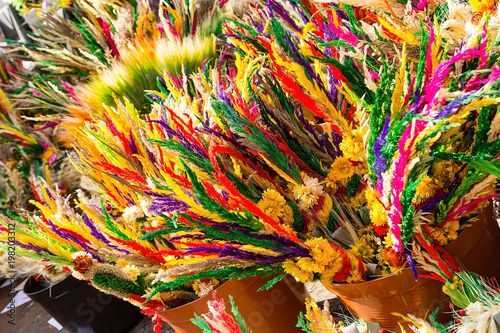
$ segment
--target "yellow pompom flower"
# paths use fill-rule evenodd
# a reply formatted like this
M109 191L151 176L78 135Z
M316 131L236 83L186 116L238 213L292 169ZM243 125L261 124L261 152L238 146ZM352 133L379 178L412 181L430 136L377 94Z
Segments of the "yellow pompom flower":
M285 211L286 201L284 197L280 193L273 189L267 189L263 194L261 199L258 203L258 207L268 215L276 221L280 221L278 220L285 215Z
M335 251L326 239L322 238L313 238L306 241L305 245L310 247L310 252L314 260L318 263L323 266L327 266L328 264L334 260L335 255Z
M483 13L492 10L495 6L497 1L493 0L470 0L471 8L475 11Z
M324 182L325 188L325 189L329 194L334 195L336 194L339 188L339 184L331 178L327 177Z
M355 168L352 163L348 158L344 157L338 157L332 165L331 164L330 170L326 178L327 184L332 183L341 184L345 186L350 178L354 175Z
M425 175L417 186L416 189L416 193L417 201L421 202L425 200L434 196L438 187L438 185L434 178L431 177L427 175Z
M309 272L318 273L322 273L324 269L324 265L321 265L312 258L304 257L298 259L296 264L301 270Z
M283 263L283 269L284 269L286 273L290 274L295 277L298 281L305 283L312 282L313 277L313 273L309 271L305 271L299 268L293 261L294 260L287 260L287 261Z
M355 244L351 245L350 246L350 250L349 250L353 255L358 256L362 258L364 262L371 262L374 257L375 256L374 251L370 244L370 236L366 235L365 235L356 240Z
M332 260L327 267L325 267L323 272L321 276L321 282L327 285L328 285L332 282L333 278L339 271L342 267L344 261L343 260L342 256L338 255L334 257L333 256Z
M363 141L363 134L360 129L355 129L351 136L347 135L345 136L339 146L342 152L344 157L353 161L365 161L365 149Z
M367 187L365 194L368 206L370 209L374 201L377 201L378 193L375 188Z
M387 224L388 223L388 219L385 208L383 206L378 200L373 200L371 203L370 211L370 215L372 223L376 226L383 226Z

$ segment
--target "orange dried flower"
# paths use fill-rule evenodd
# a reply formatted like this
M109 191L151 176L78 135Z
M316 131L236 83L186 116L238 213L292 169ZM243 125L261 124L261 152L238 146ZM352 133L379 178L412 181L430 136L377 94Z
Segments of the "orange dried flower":
M387 248L385 248L384 253L384 257L388 264L394 267L399 268L404 266L405 264L405 259L406 261L404 254L396 251L391 247Z
M90 256L86 255L81 255L75 257L73 262L74 266L73 270L82 274L85 274L88 270L91 265L92 267L92 259Z

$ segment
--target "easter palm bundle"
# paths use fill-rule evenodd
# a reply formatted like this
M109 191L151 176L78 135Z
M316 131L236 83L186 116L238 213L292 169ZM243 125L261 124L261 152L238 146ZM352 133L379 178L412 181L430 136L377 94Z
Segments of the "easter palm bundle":
M36 72L40 75L24 77L25 86L17 90L17 97L29 102L45 112L72 113L82 114L89 108L98 108L103 104L114 104L113 94L120 98L125 95L140 109L145 109L150 102L144 95L145 90L156 89L158 76L162 76L166 70L174 75L195 70L204 60L215 56L216 48L213 34L219 32L222 10L217 1L209 5L197 1L164 3L156 14L147 2L139 1L119 1L102 4L98 1L77 1L73 6L65 9L64 17L53 11L44 12L39 14L42 18L31 26L33 30L30 42L12 42L8 51L10 58L34 61Z
M71 193L80 185L80 175L70 160L75 155L69 154L59 146L54 138L54 124L50 124L40 127L21 117L19 109L7 97L0 89L0 191L2 199L0 206L1 214L12 213L19 209L30 210L34 209L28 201L36 198L35 179L40 176L47 180L50 184L57 183L58 188L64 193Z
M441 252L440 247L457 238L457 232L467 226L468 219L474 215L493 194L492 189L498 175L498 148L496 140L498 130L495 126L498 84L496 44L486 32L489 21L485 15L468 41L465 35L462 45L456 48L443 42L440 25L435 16L435 23L421 24L419 41L408 35L409 27L404 22L398 22L400 29L382 24L388 37L392 36L395 49L401 48L400 58L378 65L382 56L372 44L366 44L370 37L363 32L361 23L355 31L356 21L350 21L352 34L349 43L351 48L365 44L362 64L366 80L351 80L343 85L347 98L351 100L370 117L363 127L367 135L366 156L369 165L367 199L372 225L377 233L385 239L384 257L393 268L402 267L406 261L412 266L412 243L416 242L432 254L432 247ZM420 51L418 62L407 50L407 45L420 42ZM341 70L357 68L347 68L328 57L324 61ZM382 23L385 13L377 19L365 12L366 17ZM333 40L329 45L337 44Z
M60 114L70 111L71 106L86 107L82 94L78 95L70 84L60 81L61 77L73 84L83 80L80 75L89 74L98 75L98 71L107 66L114 70L127 61L134 70L138 80L153 82L149 86L156 88L157 78L142 67L134 69L149 60L149 66L163 75L168 66L177 66L178 72L194 70L196 61L202 62L207 56L201 56L195 61L189 50L177 47L185 40L193 47L203 46L199 38L211 39L208 53L215 52L215 44L210 26L220 27L218 20L205 20L207 16L218 15L218 7L206 9L202 17L194 3L174 3L178 12L165 6L163 14L168 13L176 37L170 43L165 36L161 37L161 26L147 20L155 17L145 6L139 25L128 42L123 44L122 62L111 60L119 56L112 38L106 34L106 22L118 23L116 13L126 12L129 6L124 4L92 10L92 4L81 2L90 12L77 11L70 21L65 21L55 16L47 16L47 20L40 23L37 40L44 43L21 45L43 74L24 78L30 80L28 92L34 99L25 99L23 95L16 95L23 106L36 104L42 108L37 113L21 112L19 107L14 110L6 97L2 94L2 175L1 190L4 195L1 210L10 217L2 217L2 248L8 250L10 226L16 226L17 261L26 258L44 265L73 272L76 277L89 280L99 289L127 300L145 309L171 308L192 301L195 291L206 293L220 282L208 279L198 284L187 284L162 299L158 293L153 301L145 301L157 272L161 269L161 260L142 257L139 253L147 253L163 249L161 244L152 244L138 240L139 234L130 233L129 228L137 231L133 225L127 226L125 232L120 232L121 219L115 221L111 215L117 210L107 204L100 207L100 198L95 196L93 202L83 196L83 192L77 192L83 201L74 201L76 187L93 188L80 183L80 175L76 173L67 156L54 135ZM86 73L76 70L86 62L74 59L76 53L93 58L101 56L102 62L90 62ZM140 90L127 95L141 99L147 89L134 84L133 80L129 84ZM194 23L182 25L180 14L186 12L194 17ZM156 45L162 44L162 51L150 48L154 38ZM112 238L118 236L122 243ZM114 38L119 33L113 30ZM34 215L26 213L35 210ZM123 39L127 34L119 34ZM41 126L35 121L43 121ZM125 24L127 29L135 30Z
M93 178L119 182L118 190L102 187L114 201L127 192L130 199L139 194L159 210L162 202L170 207L145 228L143 238L167 241L175 247L175 259L158 276L158 291L167 290L191 279L209 277L241 277L255 274L290 273L302 281L355 282L366 279L365 263L379 264L386 272L397 272L408 265L415 269L417 261L436 278L444 262L451 265L445 276L449 278L459 267L441 247L455 238L493 193L498 151L494 124L497 89L496 59L487 35L482 35L474 47L454 50L443 48L437 24L422 25L422 39L417 58L408 59L405 42L396 38L390 43L401 50L400 57L383 53L368 41L362 29L355 30L356 21L343 21L341 17L356 17L356 10L325 5L323 22L307 22L307 7L295 9L303 23L276 2L266 15L261 14L261 22L227 24L227 42L235 48L237 71L232 78L218 70L205 68L193 78L200 95L187 94L182 78L167 80L170 90L151 95L157 102L140 132L147 156L126 157L127 143L106 145L91 153L92 142L117 142L112 136L102 136L108 127L124 122L111 119L123 111L113 110L109 118L88 123L86 129L94 132L79 149L91 167L89 171ZM261 235L296 244L284 252L275 244L259 248ZM328 37L326 27L342 36L342 41ZM349 231L347 239L334 233L341 226ZM75 134L80 143L91 132ZM463 64L455 75L457 60ZM162 195L151 195L161 188Z
M362 282L369 278L368 264L378 265L384 273L397 273L409 265L417 278L417 263L430 273L426 275L445 281L462 268L442 247L457 237L459 231L471 223L493 193L493 186L499 173L498 83L497 42L488 32L488 25L495 22L495 16L477 15L472 28L447 44L444 38L452 22L437 15L433 4L407 11L396 3L381 4L386 10L302 1L267 1L241 20L225 22L223 40L229 47L230 63L225 56L204 63L190 75L165 75L156 91L149 91L150 104L145 108L121 96L83 117L84 126L67 126L82 164L80 171L95 183L104 201L100 208L81 195L83 215L96 218L77 231L92 242L67 247L87 259L83 268L67 253L62 264L97 287L147 304L172 290L177 290L198 280L240 278L259 275L275 277L265 287L269 287L289 273L302 282L321 281L326 285ZM146 280L121 276L117 257L150 274ZM46 226L40 237L69 229L77 218L59 225L53 217L54 228ZM89 226L100 225L107 241L97 241ZM41 214L53 214L59 207L51 203ZM106 212L107 204L117 212L113 221ZM453 17L449 8L445 17Z
M212 98L212 110L206 120L198 121L203 115L202 103L184 98L186 113L178 115L161 103L157 103L145 121L130 104L125 104L116 109L106 108L105 119L95 119L73 134L78 144L77 152L88 166L87 176L100 183L102 194L122 210L129 209L132 202L136 208L144 201L151 216L139 216L145 220L138 225L144 232L142 239L170 244L172 250L163 253L173 257L166 270L159 273L158 280L166 280L158 290L165 290L179 284L199 278L215 277L224 278L277 274L283 276L284 266L307 280L312 280L316 269L318 274L324 271L315 261L332 266L326 278L340 281L364 279L365 268L360 260L341 247L310 235L315 226L333 227L334 223L330 215L333 203L317 179L300 170L297 163L314 175L328 174L307 148L294 154L295 162L288 160L278 147L291 153L298 143L292 138L273 134L257 124L251 110L252 106L242 99L238 91L226 93L234 83L220 81L217 90L222 103ZM278 86L274 86L276 93L288 107L293 107ZM301 132L305 138L318 139L314 128ZM297 126L301 117L291 113L291 126ZM309 246L316 247L315 260ZM319 145L311 141L310 147L318 149ZM324 158L331 159L329 153L323 153ZM346 271L341 267L352 267Z
M268 21L248 33L241 25L227 31L235 40L248 42L235 47L248 55L245 59L237 55L237 77L221 79L221 70L205 68L195 77L201 92L198 99L187 96L181 99L185 85L182 78L168 80L172 91L152 95L158 102L144 122L129 102L96 117L82 129L73 133L78 143L79 156L90 166L86 174L101 184L103 194L123 211L132 204L137 208L143 200L149 203L152 217L142 216L143 239L165 242L174 248L168 254L177 258L156 280L163 281L157 291L168 289L197 278L243 276L289 272L304 281L316 280L357 282L365 279L366 270L357 245L349 251L333 243L329 235L342 223L354 216L362 227L365 216L354 211L364 200L353 201L365 188L366 163L371 159L365 148L369 125L378 123L376 111L368 108L369 102L381 100L375 95L389 92L385 85L368 92L368 96L357 96L356 92L379 80L386 84L397 71L375 64L368 81L352 71L356 59L342 63L331 56L299 53L299 46L318 52L310 39L294 48L300 39L288 37L300 30L295 20L276 2L269 13L278 13L293 29L284 31L278 19L268 16ZM400 269L405 260L389 261L390 255L405 256L405 251L392 244L384 243L380 256L388 269ZM398 110L393 116L400 131L415 118L431 116ZM367 237L351 234L368 242L383 234L383 225L375 223L377 234L366 227ZM496 76L481 77L481 96L493 95L495 91L487 93ZM342 32L341 20L335 15L330 25ZM437 135L436 127L445 130L457 125L429 127L429 135ZM342 84L326 89L325 82L330 78ZM310 235L314 229L322 230L326 235L319 238ZM427 120L428 123L441 125L449 119ZM268 37L268 31L281 34L282 39ZM369 184L371 193L375 184L372 170ZM422 63L426 60L427 48L422 45ZM269 52L269 58L259 57L256 51ZM173 111L169 104L185 110L183 114ZM421 64L419 80L430 77L430 73L424 76ZM351 8L345 7L346 16L355 15ZM332 70L320 71L322 61ZM341 10L331 6L330 17ZM457 107L449 113L460 119ZM475 201L469 210L473 212L480 202ZM465 192L484 177L464 188ZM356 36L352 34L351 43L357 45ZM332 51L332 44L320 44ZM264 35L250 42L259 32ZM243 48L253 46L253 53ZM398 163L408 165L408 158ZM335 105L343 106L342 114ZM386 74L386 80L377 77Z
M377 255L380 266L396 271L408 263L413 264L410 244L417 225L425 224L422 231L430 235L426 246L443 246L457 237L457 232L466 226L467 217L473 217L484 202L493 196L492 187L496 179L497 149L494 121L498 90L494 46L484 31L489 22L486 18L466 35L462 34L465 45L455 49L449 44L444 44L439 23L422 23L418 34L410 35L409 13L397 23L387 24L387 13L368 12L346 6L324 5L322 9L310 3L295 11L278 10L280 4L272 3L269 19L261 24L236 25L230 28L229 40L247 61L267 65L285 90L298 100L314 121L342 138L339 148L346 159L336 159L326 182L336 199L352 198L356 177L369 185L354 188L366 190L367 206L361 200L356 208L368 209L373 233L366 238L358 217L344 219L362 232L352 237L357 243L353 249L370 254L371 240L380 236L385 240L384 249ZM332 94L342 95L330 106L321 88L327 81ZM334 114L343 105L343 113L351 128L346 129ZM368 164L369 172L356 174L356 168ZM305 25L303 29L297 23L299 14ZM311 85L316 75L325 78ZM386 53L387 45L392 45L393 52ZM445 27L451 23L449 19L441 22ZM337 168L342 160L347 168ZM379 24L367 25L370 20Z
M151 300L146 301L146 298L153 289L155 276L167 260L158 253L169 248L138 239L140 235L134 226L126 224L122 219L116 219L107 211L111 208L103 204L99 204L88 198L80 191L73 203L70 197L64 197L59 190L51 189L43 179L37 181L38 201L31 202L38 208L38 213L5 216L1 216L2 248L7 249L8 229L15 224L16 235L15 242L17 256L29 258L42 264L69 271L75 278L89 280L93 286L102 291L122 298L144 309L148 315L154 309L175 307L191 301L196 290L201 292L197 285L187 284L175 290L158 294ZM218 281L207 281L207 283L218 285Z

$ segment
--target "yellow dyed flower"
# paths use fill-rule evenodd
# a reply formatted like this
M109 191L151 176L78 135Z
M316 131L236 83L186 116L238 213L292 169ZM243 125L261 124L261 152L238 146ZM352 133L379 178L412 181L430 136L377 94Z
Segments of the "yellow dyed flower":
M337 192L339 188L339 184L331 178L330 177L326 177L328 178L325 178L324 184L327 192L332 195L335 195Z
M280 221L278 220L285 215L285 207L288 206L284 197L280 193L273 189L267 189L263 194L261 199L258 204L258 207L268 215L276 221Z
M335 251L326 239L322 238L313 238L306 241L305 245L310 247L310 251L312 256L317 263L323 266L327 266L331 262L334 260L335 255Z
M475 11L483 13L492 10L495 6L497 1L493 0L470 0L471 8Z
M429 226L428 228L430 233L430 236L442 246L444 246L449 243L445 233L442 228L437 227L433 227Z
M359 191L355 196L349 199L350 198L347 199L346 204L355 209L359 209L358 208L366 203L366 197L364 191Z
M339 146L342 152L344 157L353 161L365 161L365 149L363 141L363 134L360 129L355 129L352 134L352 136L346 135L343 139Z
M72 253L73 263L74 265L73 270L79 273L84 274L88 271L89 267L93 265L93 262L91 254L83 251L81 251L73 254Z
M416 193L417 201L420 202L432 197L436 194L436 191L438 187L438 183L434 179L427 175L425 175L417 186L416 189Z
M372 223L376 226L383 226L387 224L388 223L388 219L385 208L383 207L382 203L377 200L372 200L370 208L369 206L370 212L369 210Z
M299 268L293 261L294 260L287 260L287 261L283 263L283 269L284 269L286 273L290 274L295 277L298 281L305 283L312 282L313 278L313 273L309 271L305 271Z
M458 232L460 229L460 224L458 220L451 222L446 224L444 227L445 234L449 241L455 240L458 236Z
M371 241L370 237L371 236L365 235L356 240L355 244L351 245L350 246L350 250L349 250L353 255L358 256L362 258L364 262L371 262L371 261L374 257L375 256L374 251L371 245Z
M439 180L440 181L447 181L449 177L449 170L450 164L448 161L444 161L435 164L433 170L433 176Z
M331 284L334 279L334 277L342 268L344 264L344 257L336 252L335 253L331 258L329 264L325 267L323 272L321 276L321 282L327 285Z
M383 247L386 248L392 247L393 244L392 239L392 234L390 231L388 234L388 237L385 237L385 238L382 242Z
M339 183L345 186L349 180L354 174L355 169L352 163L348 158L344 157L338 157L332 165L331 165L329 173L326 178L327 182Z
M354 174L355 173L359 175L364 175L368 173L368 164L364 161L359 163L355 166Z
M299 258L297 261L297 265L301 270L309 272L322 273L324 269L324 266L315 261L313 258L303 257L304 258Z

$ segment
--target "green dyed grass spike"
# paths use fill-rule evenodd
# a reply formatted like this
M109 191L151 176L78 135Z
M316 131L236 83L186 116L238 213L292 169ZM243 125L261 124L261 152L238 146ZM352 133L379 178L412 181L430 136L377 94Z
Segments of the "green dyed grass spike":
M101 200L101 207L103 215L104 215L106 224L110 231L111 231L119 238L125 241L130 241L131 239L117 228L112 222L109 215L106 210L105 205L103 200Z
M269 281L265 283L262 287L258 289L258 291L267 290L274 286L277 283L283 279L286 275L286 273L283 273L281 274Z
M204 331L202 332L205 333L215 333L218 331L212 331L209 325L205 322L203 318L199 317L195 312L195 318L190 321Z
M236 305L232 296L230 294L229 296L229 300L232 308L232 312L235 318L242 333L252 333L252 332L248 327L244 319L239 312L239 311Z
M298 318L298 322L296 326L297 327L303 329L301 330L307 333L314 333L309 327L309 323L305 318L304 314L301 312L300 311Z

